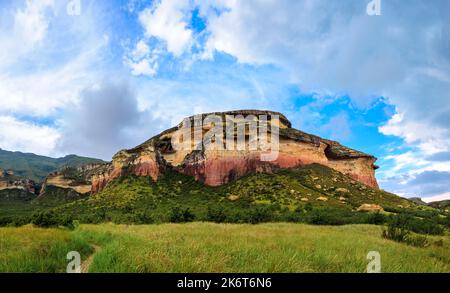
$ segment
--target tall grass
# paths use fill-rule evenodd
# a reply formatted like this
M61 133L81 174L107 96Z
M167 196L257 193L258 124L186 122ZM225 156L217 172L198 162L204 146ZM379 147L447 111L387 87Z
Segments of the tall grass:
M0 228L0 272L65 272L67 264L66 256L69 251L78 251L82 257L88 256L92 250L91 246L82 238L77 234L64 229L47 229L35 228L29 225L16 228L11 227L7 228Z
M423 249L381 238L382 227L371 225L317 226L302 224L276 223L254 225L244 224L219 224L195 222L183 224L123 225L107 224L93 225L82 225L75 230L33 228L29 226L18 228L0 228L0 272L64 272L67 264L66 255L68 251L75 250L79 251L84 259L92 253L92 243L103 248L95 254L89 272L365 272L367 264L366 256L369 251L379 251L381 256L381 268L383 272L450 272L450 240L448 236L429 236L431 245Z
M448 253L450 245L448 237L435 237L443 240L443 245L418 248L381 238L381 227L370 225L351 225L335 227L280 223L255 225L239 224L218 224L198 223L150 225L135 226L107 224L99 225L85 225L77 232L90 242L94 242L105 248L95 256L90 272L365 272L367 264L366 256L369 251L380 251L383 272L450 272L450 254Z

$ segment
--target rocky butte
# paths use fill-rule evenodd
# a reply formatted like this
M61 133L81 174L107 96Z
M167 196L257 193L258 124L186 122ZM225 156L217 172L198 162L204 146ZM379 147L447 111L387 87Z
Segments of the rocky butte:
M232 127L234 138L217 137L212 140L223 139L224 146L230 142L235 142L239 132L239 125L244 125L244 136L247 140L245 149L219 149L204 147L199 147L193 143L190 148L180 149L175 147L173 142L186 140L186 135L179 135L186 125L182 123L159 134L132 149L119 151L113 158L111 163L97 166L89 170L91 192L95 193L101 191L110 182L114 179L125 175L149 176L156 181L168 168L192 176L197 180L211 186L218 186L240 178L252 172L263 172L270 173L277 168L291 168L314 163L318 163L329 167L373 188L379 188L375 176L375 157L346 147L335 141L329 140L292 128L291 123L283 114L271 111L247 110L201 114L186 118L183 122L190 121L192 126L192 136L199 134L205 137L217 126L218 120L198 125L196 121L203 121L212 115L225 124L231 120L236 124ZM273 117L278 117L278 153L274 160L262 160L264 150L247 148L252 144L252 131L259 131L265 125L269 132L273 132L271 125ZM82 191L87 191L84 186ZM266 121L261 117L267 117Z

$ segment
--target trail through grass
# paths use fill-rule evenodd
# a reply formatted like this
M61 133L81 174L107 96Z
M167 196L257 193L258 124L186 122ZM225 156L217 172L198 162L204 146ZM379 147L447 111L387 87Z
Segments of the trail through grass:
M101 225L83 225L79 232L83 238L101 245L103 250L97 253L91 266L90 272L259 272L365 272L367 264L366 256L369 251L379 251L382 258L382 271L387 272L450 272L450 245L448 237L429 238L433 244L436 239L444 239L443 246L432 245L426 248L416 248L381 238L381 227L372 225L320 226L281 223L256 225L234 224L191 223L183 224L144 225L140 226L107 224Z

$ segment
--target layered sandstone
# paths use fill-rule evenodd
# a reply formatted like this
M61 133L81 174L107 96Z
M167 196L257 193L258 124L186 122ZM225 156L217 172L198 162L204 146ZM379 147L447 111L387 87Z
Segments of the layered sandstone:
M36 189L35 188L36 184L31 180L27 179L5 179L8 177L2 177L0 181L0 190L17 189L24 190L30 193L35 193Z
M87 182L78 182L70 178L66 178L66 177L62 175L57 173L53 173L48 176L45 181L43 185L40 193L43 194L48 186L52 186L69 189L72 189L78 193L82 194L89 193L91 190L91 183Z
M378 188L375 176L375 157L343 146L337 142L321 138L292 128L289 120L280 113L270 111L244 110L226 112L202 114L186 118L184 122L188 121L191 126L191 138L198 134L205 136L215 127L217 122L198 124L197 121L203 121L212 114L222 122L249 123L244 129L246 141L244 149L229 148L227 144L234 144L237 140L237 126L232 128L234 137L230 140L226 140L224 131L223 144L226 148L211 148L203 142L199 148L198 141L189 140L186 148L175 147L172 142L183 143L185 139L186 133L182 123L159 134L133 149L121 151L114 156L111 164L103 165L92 172L92 192L100 192L112 179L127 175L148 176L156 181L168 167L191 176L209 186L218 186L239 178L253 172L264 172L269 173L278 168L292 168L313 163L317 163L327 166L371 187ZM249 147L253 142L251 137L252 131L260 131L264 125L269 132L267 141L271 142L272 122L271 117L277 117L279 138L277 154L273 160L262 159L267 155L267 150L253 149ZM250 121L255 122L256 128L252 130Z
M87 194L91 192L92 188L92 182L91 180L96 173L103 167L109 164L87 164L76 168L74 167L67 167L63 168L58 171L49 174L43 183L39 193L40 196L43 196L49 186L53 186L58 188L69 189L74 191L79 194Z

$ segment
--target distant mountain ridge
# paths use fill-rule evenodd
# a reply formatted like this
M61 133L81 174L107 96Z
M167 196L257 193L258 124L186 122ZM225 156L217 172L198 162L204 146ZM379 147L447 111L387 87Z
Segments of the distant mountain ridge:
M54 172L63 167L67 166L76 168L88 164L97 164L106 163L102 160L93 158L83 157L75 155L69 155L59 158L53 158L45 156L42 156L31 153L27 153L8 151L0 149L0 169L7 171L13 171L15 177L31 179L36 182L42 182L48 175L50 173Z

